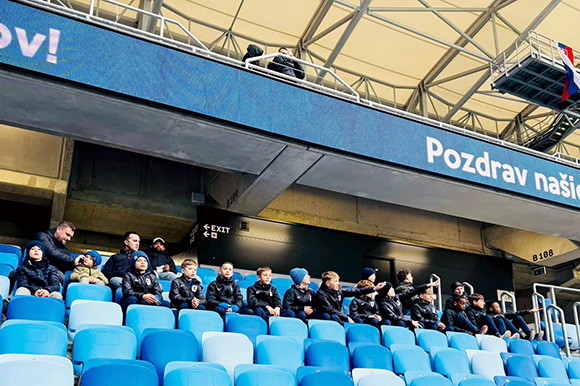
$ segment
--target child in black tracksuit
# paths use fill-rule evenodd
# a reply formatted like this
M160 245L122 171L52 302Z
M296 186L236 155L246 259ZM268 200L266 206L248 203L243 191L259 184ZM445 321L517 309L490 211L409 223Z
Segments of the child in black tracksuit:
M322 283L316 295L315 302L316 308L319 313L318 319L330 319L342 323L346 322L353 323L362 323L361 319L344 314L342 310L343 304L343 297L353 297L371 293L384 287L385 283L380 283L374 287L347 289L341 289L340 284L340 279L339 275L332 271L328 271L322 274Z
M465 332L472 334L480 333L485 334L488 328L484 326L479 330L478 326L471 323L465 312L467 301L464 297L457 295L453 296L453 306L445 310L441 320L447 327L448 331Z
M216 279L208 285L206 296L206 307L217 312L223 317L229 312L245 314L253 314L252 310L243 306L243 297L241 293L239 285L232 279L233 273L233 264L229 262L224 262L220 268L220 274Z
M290 271L290 276L294 283L285 293L283 299L283 309L293 311L296 317L306 322L306 319L315 318L317 312L313 305L314 300L316 293L313 289L308 286L311 281L307 270L303 268L295 268Z
M412 328L421 328L420 324L409 317L403 314L403 307L400 299L392 285L393 284L387 282L385 286L379 291L375 299L379 307L380 314L383 319L388 321L391 325Z
M382 318L379 313L379 309L377 304L374 299L374 292L363 295L358 295L351 303L349 309L349 313L351 317L361 319L363 323L372 325L376 327L384 324ZM357 283L356 288L374 288L374 284L369 280L362 280Z
M205 305L206 301L202 291L202 286L200 281L195 278L198 266L194 259L185 259L181 264L182 275L172 281L170 293L169 295L172 305L179 310L188 308L193 309L205 310Z
M423 287L419 290L419 297L412 306L411 311L411 318L420 323L423 328L436 330L445 331L447 326L443 323L439 321L439 317L436 308L432 303L433 299L433 291L431 288Z
M247 289L248 301L249 307L253 310L256 315L261 317L266 320L271 316L294 317L294 312L287 309L281 309L281 300L276 287L271 285L272 271L269 267L260 267L257 271L258 281L252 286Z
M504 334L508 331L511 332L511 337L520 336L520 328L524 338L529 340L536 339L540 339L544 336L541 330L537 338L535 332L531 331L523 318L523 316L541 311L541 308L535 308L513 312L503 313L499 304L497 301L491 301L486 303L487 314L491 316L500 334Z
M489 334L492 335L504 338L507 337L508 339L511 335L511 333L505 333L501 335L492 317L488 314L486 312L484 308L485 306L485 300L483 295L475 293L468 297L469 307L466 311L466 315L467 315L471 323L479 327L487 326ZM519 338L519 334L514 336L514 338Z
M159 282L156 274L151 270L147 255L141 251L136 251L131 254L131 260L133 265L125 271L122 283L122 287L123 297L121 301L121 305L125 311L130 304L159 305L169 307L169 302L162 299L163 288Z

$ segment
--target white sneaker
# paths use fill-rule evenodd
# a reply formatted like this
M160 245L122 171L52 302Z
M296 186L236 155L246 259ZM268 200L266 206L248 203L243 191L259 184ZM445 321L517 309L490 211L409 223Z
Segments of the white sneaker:
M511 331L507 331L502 335L499 337L503 338L510 338L512 336Z
M530 336L529 335L528 340L530 340L530 341L535 339L536 337L536 335L535 331L531 331Z
M512 334L511 338L514 339L518 339L520 338L520 334L519 333L516 333Z
M543 330L539 332L536 337L536 340L542 340L544 336L544 332Z

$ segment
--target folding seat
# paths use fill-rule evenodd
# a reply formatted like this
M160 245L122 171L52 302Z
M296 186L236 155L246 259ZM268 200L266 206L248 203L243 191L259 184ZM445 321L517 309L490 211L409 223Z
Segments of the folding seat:
M295 340L302 345L304 341L304 339L308 338L308 328L301 320L293 318L275 317L270 317L268 322L269 324L270 335L283 336L291 338Z
M171 289L171 281L169 280L161 280L160 278L159 282L161 285L163 289L163 292L169 292Z
M134 330L137 341L137 352L140 352L143 332L146 329L150 328L175 329L175 316L169 308L158 306L153 306L132 304L127 309L125 323L126 326L130 327Z
M534 362L531 356L515 355L507 359L506 370L508 376L515 376L523 378L529 381L533 382L534 378L538 377L538 373Z
M277 288L280 297L283 298L285 293L293 284L292 280L287 278L272 278L271 285Z
M204 362L217 363L223 365L233 382L234 377L234 370L237 365L246 363L253 364L254 350L252 343L247 336L238 333L216 332L207 332L203 334L202 343L203 350L202 359Z
M102 271L102 269L105 265L108 260L109 260L111 256L109 255L102 255L101 265L100 263L99 268L101 269Z
M208 287L206 286L217 278L217 276L216 271L210 268L200 267L199 267L197 271L197 275L199 276L204 287Z
M292 374L296 374L297 368L303 365L304 357L303 345L291 338L276 336L260 336L257 338L256 351L256 363L260 364L281 366Z
M491 381L487 379L479 378L472 378L461 381L458 386L496 386L495 382Z
M13 319L29 320L50 321L61 323L64 323L65 317L65 308L64 303L62 300L51 298L43 298L32 296L15 296L10 302L8 306L6 317L8 320Z
M178 321L178 328L184 330L192 332L195 336L199 346L199 352L201 355L202 341L203 333L208 331L223 332L223 320L219 314L213 311L198 310L190 309L184 309L179 312Z
M445 378L438 374L434 373L435 374L431 374L415 378L410 383L407 381L407 386L452 386L451 381Z
M352 302L354 298L353 297L349 297L347 298L343 298L343 311L345 314L349 314L350 312L349 310L351 302Z
M569 346L571 351L572 350L574 351L580 349L580 345L578 339L578 335L575 324L566 324L565 326L568 338L570 342Z
M573 360L568 363L568 374L570 379L580 379L580 360Z
M158 380L154 366L150 363L144 361L116 359L107 361L97 360L91 360L89 364L81 377L80 386L158 386Z
M103 359L122 359L135 360L137 353L137 342L133 330L125 326L97 326L81 329L75 334L72 351L72 357L75 375L81 375L84 362L90 359L102 358Z
M423 348L428 353L431 347L448 347L448 341L446 335L440 332L435 330L425 329L415 329L414 332L416 336L417 345Z
M231 318L226 319L226 332L239 333L246 335L250 340L255 347L256 344L256 337L259 335L267 335L268 331L268 327L266 322L261 317L250 315L238 315Z
M323 367L313 366L302 366L297 369L296 374L296 379L299 386L303 378L307 375L318 372L325 371L335 372L340 374L344 374L344 372L342 371L324 369Z
M479 350L466 350L466 353L470 359L472 371L472 373L481 375L490 380L494 380L494 376L506 376L505 372L503 362L499 354L494 352Z
M320 286L316 283L312 281L311 282L308 286L308 287L313 289L316 293L318 291L319 287Z
M380 345L381 342L379 330L375 327L370 325L364 324L358 324L346 323L344 327L346 334L346 340L349 346L351 342L360 342L376 344Z
M348 349L340 343L333 341L315 341L308 346L305 353L305 364L308 366L314 366L323 367L327 369L338 371L342 371L346 374L350 369L350 362Z
M152 363L156 370L160 384L162 384L166 365L170 362L175 361L196 361L199 357L199 346L194 334L188 331L160 329L152 332L149 331L143 338L142 342L140 359Z
M74 376L71 368L57 362L41 360L22 359L0 362L0 375L1 373L0 383L4 386L19 386L23 385L30 386L73 386L74 382Z
M391 351L383 346L378 345L364 344L366 345L357 346L351 354L353 368L364 368L381 369L393 371L393 363Z
M164 380L170 372L177 369L188 368L211 368L216 369L221 371L227 375L227 371L222 365L215 363L202 362L192 361L174 361L168 363L165 368L164 376ZM229 376L228 374L227 378L229 383L230 381Z
M539 377L534 380L536 386L570 386L570 382L561 379L555 378L547 378ZM510 385L511 386L511 382Z
M424 350L417 346L414 346L397 349L392 353L393 359L393 366L395 374L403 374L407 371L415 371L432 372L428 355Z
M258 386L262 385L275 386L295 386L296 384L295 377L285 369L274 365L261 365L243 364L237 366L235 370L235 386Z
M520 377L510 376L496 376L494 379L497 386L535 386L535 385L534 381L528 381Z
M538 373L539 377L562 379L568 382L568 376L566 368L564 362L559 359L547 356L540 359L537 363Z
M308 320L309 334L310 338L316 339L329 340L341 343L341 344L346 345L346 337L344 328L338 323L334 321L318 320Z
M391 371L382 369L374 369L370 368L366 369L358 368L354 368L352 371L352 376L355 386L365 385L368 386L379 386L383 385L398 386L405 386L405 381L401 378L396 375Z
M479 344L477 340L474 336L464 333L456 332L447 332L448 342L449 340L449 347L457 349L461 351L472 350L480 350Z
M66 309L69 310L73 302L80 299L87 300L110 302L112 301L112 294L111 289L107 286L103 286L87 284L75 283L71 283L68 287L66 293Z
M509 339L507 343L508 343L508 348L510 353L516 353L531 356L535 354L533 346L531 342L523 339Z
M22 263L21 262L22 255L22 251L20 246L5 244L0 244L0 252L7 253L11 253L19 257L19 261L18 264Z
M470 367L467 355L463 352L455 349L448 348L436 352L434 359L434 371L449 378L453 374L470 374Z
M555 342L558 347L564 347L565 343L564 341L562 325L557 322L556 322L552 324L555 338ZM541 326L545 333L546 330L545 323L545 322L541 321ZM559 314L556 310L552 310L553 314ZM554 318L554 320L559 320L556 318Z
M73 370L73 365L71 361L67 358L62 356L54 355L47 355L25 354L2 354L0 357L0 363L8 362L27 361L31 361L50 362L58 364L64 366L72 372Z
M81 325L114 325L118 326L122 325L123 319L123 313L121 308L117 303L100 301L84 300L76 300L71 306L68 327L70 335L72 338Z
M0 263L0 276L8 277L11 272L12 272L13 268L9 265L4 264Z
M66 331L59 327L41 322L24 322L20 323L16 323L4 326L0 330L0 354L26 354L49 355L66 356L68 343Z
M10 287L10 281L8 277L6 276L0 276L0 296L4 299L8 299L9 295Z
M232 382L227 372L214 368L206 366L198 366L194 367L190 367L174 369L166 374L163 385L166 386L196 386L200 385L209 386L231 386Z
M332 371L321 371L305 375L302 379L299 385L302 386L354 386L352 379L347 375Z
M458 386L462 381L469 379L482 379L487 380L487 379L480 375L474 374L453 374L449 377L452 382L454 386Z
M243 275L238 272L234 272L232 276L232 278L236 283L240 281L243 281L244 279Z
M20 258L16 255L12 253L2 252L0 252L0 264L6 265L12 268L13 269L17 268L19 266Z
M388 348L393 344L401 344L413 346L415 345L415 337L413 333L409 330L407 328L395 326L381 326L381 330L383 335L383 345Z
M547 355L561 360L560 349L555 343L546 341L538 341L537 346L537 352L536 350L537 355Z
M50 325L60 329L66 333L67 329L65 325L61 323L57 322L47 321L27 320L23 319L9 319L11 320L6 320L0 327L0 329L7 327L11 325L20 324L25 324L29 325L33 324L44 325Z
M477 335L476 337L480 344L481 351L482 350L497 353L508 352L507 348L507 344L505 340L501 338L495 336L489 335Z
M251 283L252 286L257 280L258 282L257 274L246 274L244 278L244 281Z

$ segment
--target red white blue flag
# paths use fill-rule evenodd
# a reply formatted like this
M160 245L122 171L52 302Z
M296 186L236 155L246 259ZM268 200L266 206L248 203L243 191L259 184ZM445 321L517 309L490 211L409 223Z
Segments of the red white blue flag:
M574 63L573 52L571 48L561 43L558 43L559 48L559 52L562 60L567 71L567 77L562 97L562 101L564 101L576 93L580 90L580 75L575 68Z

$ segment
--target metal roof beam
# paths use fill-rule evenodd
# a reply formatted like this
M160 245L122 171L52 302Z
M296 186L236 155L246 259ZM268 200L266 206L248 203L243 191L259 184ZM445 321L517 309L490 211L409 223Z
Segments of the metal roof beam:
M320 26L323 20L328 13L330 9L334 2L334 0L323 0L319 5L312 17L301 36L296 46L296 50L302 52L306 50L303 46L303 43L311 40L314 35L316 31Z
M347 22L353 19L356 14L356 10L338 21L307 41L302 43L302 49L306 49L310 45L314 43L335 30Z
M370 7L368 12L451 12L455 13L460 12L483 12L487 11L487 8L445 8L429 7L425 8L409 7Z

